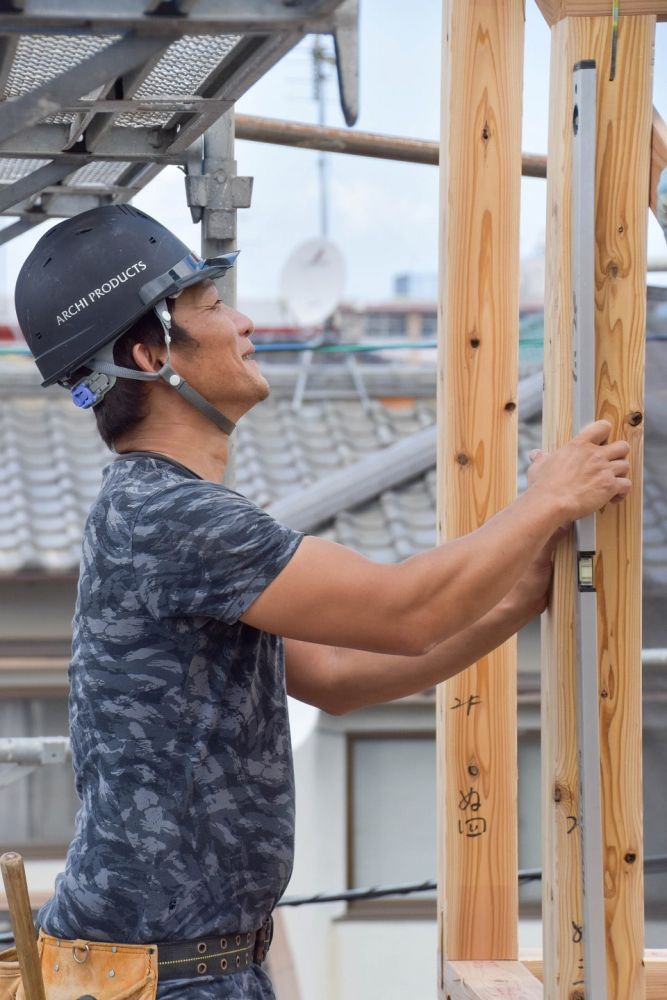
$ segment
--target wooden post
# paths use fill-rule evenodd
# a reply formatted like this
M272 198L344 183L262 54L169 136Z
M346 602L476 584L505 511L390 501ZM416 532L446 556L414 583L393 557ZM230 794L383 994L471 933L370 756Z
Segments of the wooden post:
M572 290L570 272L571 75L576 61L593 58L598 64L596 200L596 414L611 421L613 438L624 437L632 443L633 495L620 506L609 505L597 520L599 556L597 565L601 758L608 993L610 1000L644 1000L641 738L641 568L642 462L647 194L651 147L651 68L655 16L620 17L615 79L609 81L613 20L608 17L564 17L552 29L549 155L548 159L544 441L549 450L566 441L571 433ZM551 610L544 632L542 695L544 984L548 1000L583 998L580 856L577 828L580 811L577 760L573 626L573 573L570 544L565 542L558 553Z
M14 852L8 852L0 856L0 867L7 897L10 918L21 975L24 997L28 1000L45 1000L45 993L36 938L22 857Z
M543 996L542 984L525 966L517 962L460 962L447 963L447 1000L515 1000L542 1000Z
M478 527L516 496L519 273L519 221L524 0L444 0L441 156L439 325L441 341L439 383L439 537L453 539ZM446 959L516 959L518 911L517 846L516 647L513 640L439 689L438 693L440 990L446 993Z
M664 1000L667 995L667 950L647 949L644 953L645 981L645 994L643 1000ZM522 958L523 964L538 980L542 981L542 961L541 954L524 954Z
M588 16L607 17L611 14L612 8L610 0L536 0L537 4L550 26L558 21L567 17ZM658 20L662 21L667 20L667 0L620 0L620 14L625 15L656 15Z

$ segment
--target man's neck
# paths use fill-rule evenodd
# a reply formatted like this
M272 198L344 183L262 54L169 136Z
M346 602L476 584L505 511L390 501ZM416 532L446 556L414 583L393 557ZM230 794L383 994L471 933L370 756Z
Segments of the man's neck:
M118 439L114 443L115 449L119 454L135 451L143 451L157 453L178 462L204 479L218 483L222 482L228 460L229 448L229 437L213 426L208 427L177 424L172 423L168 428L148 427L140 427Z

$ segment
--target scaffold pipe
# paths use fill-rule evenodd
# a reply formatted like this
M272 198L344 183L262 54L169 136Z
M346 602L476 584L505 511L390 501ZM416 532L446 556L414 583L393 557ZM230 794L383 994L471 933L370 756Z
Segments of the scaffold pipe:
M336 153L432 165L437 165L439 161L439 142L300 123L284 120L237 114L235 118L236 139L254 141ZM545 178L547 169L547 156L535 154L522 154L522 176Z

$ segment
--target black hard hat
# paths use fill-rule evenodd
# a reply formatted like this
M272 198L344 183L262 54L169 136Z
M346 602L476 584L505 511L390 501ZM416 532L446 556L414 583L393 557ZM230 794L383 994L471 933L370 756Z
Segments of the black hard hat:
M56 225L41 238L21 268L15 289L15 306L20 327L44 380L44 386L63 381L159 302L206 278L217 278L235 263L237 252L202 261L181 241L157 221L130 205L108 205L85 212Z

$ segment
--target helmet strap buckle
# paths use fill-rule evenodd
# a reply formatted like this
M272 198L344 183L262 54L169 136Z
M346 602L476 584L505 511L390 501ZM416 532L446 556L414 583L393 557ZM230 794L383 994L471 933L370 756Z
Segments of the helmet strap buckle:
M116 376L94 371L77 382L71 390L71 397L75 406L84 409L92 408L99 403L116 382Z

